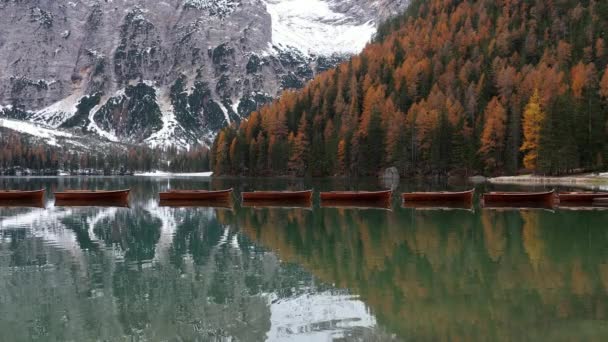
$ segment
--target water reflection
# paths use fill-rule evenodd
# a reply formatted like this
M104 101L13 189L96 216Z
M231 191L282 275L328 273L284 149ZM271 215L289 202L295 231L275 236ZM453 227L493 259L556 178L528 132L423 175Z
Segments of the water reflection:
M277 252L282 259L302 265L321 280L351 290L362 298L380 323L403 339L444 340L456 339L509 340L534 339L547 337L566 339L603 339L608 332L604 322L607 313L608 270L608 235L605 231L606 214L602 212L491 211L482 209L476 216L469 212L400 210L393 215L341 210L333 210L314 215L303 213L274 213L272 218L256 213L241 212L240 225L247 236Z
M132 183L120 184L134 189L130 208L96 207L0 208L0 341L11 331L10 340L241 340L246 341L303 339L308 340L525 340L550 339L603 340L607 337L608 239L605 227L608 211L478 210L424 210L393 206L393 211L349 208L250 208L160 207L155 193L168 188L223 187L227 185L184 180L174 182L134 179ZM86 186L119 188L110 179ZM41 180L47 187L59 187L50 180Z

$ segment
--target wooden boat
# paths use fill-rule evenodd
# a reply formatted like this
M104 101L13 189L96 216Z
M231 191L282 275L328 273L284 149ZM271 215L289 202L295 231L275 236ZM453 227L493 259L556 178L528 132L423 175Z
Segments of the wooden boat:
M59 201L118 201L128 201L130 189L124 190L107 191L87 190L67 190L63 192L55 192L55 199Z
M250 201L263 201L267 202L270 201L299 200L308 201L312 201L313 190L308 190L304 191L264 191L246 192L242 193L242 198L243 202Z
M390 201L392 194L392 190L388 190L384 191L377 191L373 192L365 191L345 191L323 192L319 195L322 201L346 201L353 202L351 201L366 202L373 202Z
M483 194L482 201L484 206L517 207L531 207L533 208L538 206L543 207L554 207L555 203L555 190L547 192L492 192Z
M213 191L199 190L176 190L165 192L160 193L159 196L161 201L189 201L212 200L228 200L232 197L233 189L228 189L226 190Z
M448 203L452 202L461 203L471 203L472 205L475 189L459 192L423 192L403 193L402 198L404 202L410 202L433 203L431 202Z
M19 200L30 200L43 201L45 192L45 189L30 191L8 190L0 190L0 201Z
M601 199L604 198L608 199L608 192L561 192L558 194L559 202L562 203L591 203L597 199Z

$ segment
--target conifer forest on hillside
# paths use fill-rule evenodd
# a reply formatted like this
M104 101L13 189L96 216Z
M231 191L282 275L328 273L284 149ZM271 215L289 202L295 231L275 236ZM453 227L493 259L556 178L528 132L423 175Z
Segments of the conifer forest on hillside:
M396 166L401 175L483 174L488 175L513 174L524 171L554 175L605 169L608 161L607 121L608 115L608 1L536 0L487 0L469 1L447 0L415 0L405 13L385 23L361 54L317 77L301 90L285 92L280 99L264 107L239 124L225 128L218 135L210 151L210 163L215 174L325 176L342 175L357 176L374 175L386 167Z

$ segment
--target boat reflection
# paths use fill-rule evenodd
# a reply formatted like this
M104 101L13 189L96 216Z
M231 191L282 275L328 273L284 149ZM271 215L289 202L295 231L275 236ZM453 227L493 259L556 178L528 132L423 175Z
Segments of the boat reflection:
M556 205L552 205L539 203L519 203L515 204L511 203L507 204L502 204L494 203L491 205L482 205L482 209L486 210L503 211L524 211L537 210L554 212L557 207Z
M159 205L160 207L183 208L210 208L232 210L234 210L233 201L229 199L227 200L160 200Z
M312 210L313 206L311 199L286 199L278 201L274 200L255 200L251 201L245 200L242 203L242 207L246 208L261 209L269 208L280 209L308 209Z
M35 199L33 200L0 200L0 208L46 208L46 205L44 200L39 200Z
M59 207L89 207L108 208L112 207L121 208L130 208L129 200L62 200L56 199L54 205L54 206Z
M406 201L402 203L402 208L410 209L423 210L436 210L440 211L459 210L474 212L472 203L468 203L448 202L410 202Z
M374 200L370 201L354 200L324 200L320 203L322 208L350 209L361 210L374 210L372 209L392 211L392 206L390 201L386 200Z

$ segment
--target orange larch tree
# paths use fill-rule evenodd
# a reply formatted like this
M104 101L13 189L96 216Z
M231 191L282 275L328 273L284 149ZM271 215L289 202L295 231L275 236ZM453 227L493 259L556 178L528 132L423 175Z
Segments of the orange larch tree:
M502 154L504 150L506 123L506 111L500 102L497 97L493 97L486 109L484 114L485 122L481 138L481 146L478 152L482 155L486 169L491 172L499 170L502 165Z

